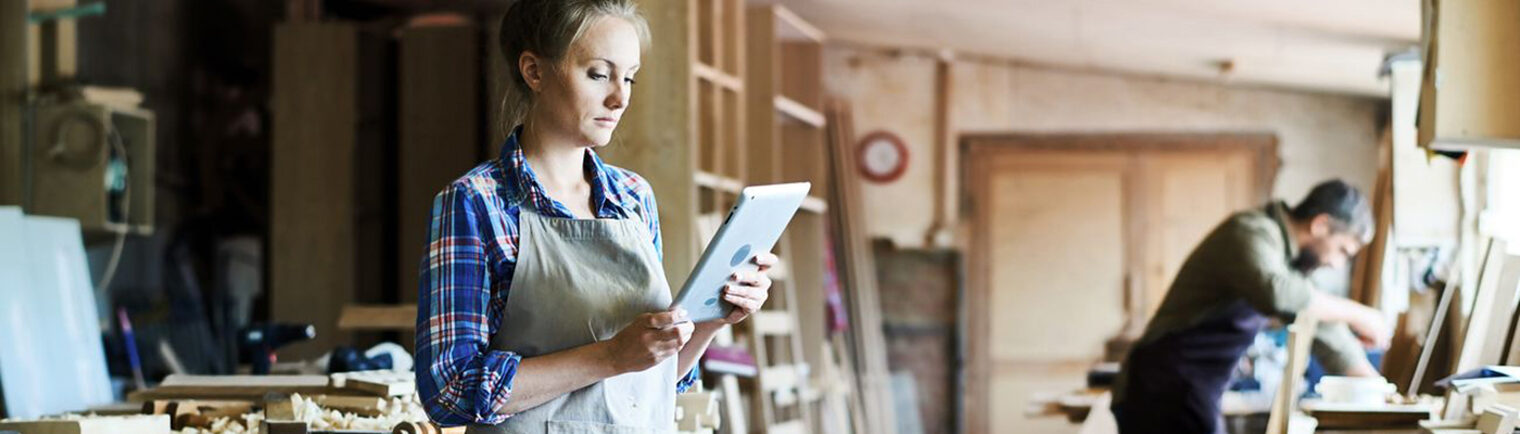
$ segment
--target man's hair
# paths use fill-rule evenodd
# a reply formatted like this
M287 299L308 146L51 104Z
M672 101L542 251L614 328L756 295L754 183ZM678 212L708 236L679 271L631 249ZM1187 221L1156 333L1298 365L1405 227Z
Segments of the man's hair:
M1338 233L1351 234L1359 237L1364 243L1371 241L1374 224L1370 206L1366 197L1356 188L1340 179L1332 179L1316 185L1300 203L1291 209L1290 214L1296 221L1308 221L1322 214L1328 215L1332 224L1332 230Z

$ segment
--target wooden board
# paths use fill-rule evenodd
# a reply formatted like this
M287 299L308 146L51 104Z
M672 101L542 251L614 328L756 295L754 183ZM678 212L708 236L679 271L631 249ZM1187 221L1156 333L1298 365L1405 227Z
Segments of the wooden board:
M411 372L385 371L363 371L346 373L330 374L330 384L331 388L357 391L379 396L398 396L416 393L415 374Z
M1476 275L1473 307L1465 327L1465 334L1454 373L1466 372L1484 365L1499 363L1505 335L1498 327L1492 327L1496 323L1507 323L1514 310L1513 306L1503 309L1498 301L1501 292L1513 294L1513 289L1506 291L1496 288L1504 261L1505 242L1493 239L1489 244L1487 252ZM1491 334L1499 336L1494 339Z
M170 417L166 415L136 415L132 416L99 416L73 420L9 421L0 421L0 431L15 431L25 434L169 434L171 430Z
M1283 368L1283 379L1273 401L1266 431L1267 434L1289 434L1293 416L1298 413L1297 403L1298 384L1302 382L1308 362L1310 349L1317 326L1317 320L1311 316L1301 314L1288 329L1287 352L1287 362Z
M156 387L130 394L129 400L140 402L149 400L198 398L219 399L240 399L259 400L269 393L314 395L330 392L328 377L319 375L274 375L266 376L244 375L211 376L203 375L184 375L172 374L167 377Z
M406 27L399 32L399 136L397 162L397 209L399 232L396 263L399 303L418 303L419 268L426 251L432 203L435 195L477 163L479 144L479 46L478 31L472 24ZM405 347L411 348L413 339L403 339Z
M279 352L289 358L315 356L340 344L348 344L347 334L336 327L341 306L356 299L357 242L355 190L358 122L359 35L357 25L332 22L277 25L274 31L272 93L272 114L269 266L270 270L270 320L316 324L317 337L310 341L291 344Z
M1420 421L1432 419L1437 409L1435 405L1427 404L1393 405L1353 405L1326 403L1318 401L1307 401L1302 404L1305 410L1317 420L1319 428L1357 428L1361 429L1376 428L1417 428Z
M891 392L874 258L866 234L863 198L859 190L861 181L855 163L853 122L849 103L835 100L827 109L828 147L831 166L831 196L835 201L829 206L835 218L835 247L839 253L835 257L841 264L839 271L851 326L855 373L857 377L857 393L863 416L855 426L857 432L894 434L896 429L892 406Z

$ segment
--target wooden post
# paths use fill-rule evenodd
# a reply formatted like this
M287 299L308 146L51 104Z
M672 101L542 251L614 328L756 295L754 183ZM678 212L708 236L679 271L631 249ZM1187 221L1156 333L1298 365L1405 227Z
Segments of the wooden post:
M27 1L0 1L0 205L20 205L22 201L23 176L22 165L22 145L23 141L22 116L27 79L28 64L27 45Z
M297 356L313 356L332 349L335 344L346 343L347 334L336 327L342 305L355 300L358 256L356 245L356 159L358 138L358 27L343 23L297 23L277 25L274 36L271 166L270 297L271 320L316 324L318 336L310 342L292 344L287 350Z

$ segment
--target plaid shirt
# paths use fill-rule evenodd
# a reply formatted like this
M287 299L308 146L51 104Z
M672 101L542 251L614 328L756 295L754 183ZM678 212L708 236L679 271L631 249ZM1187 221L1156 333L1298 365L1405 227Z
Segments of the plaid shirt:
M513 379L521 357L513 352L490 349L491 339L498 331L516 263L520 209L526 200L545 217L573 218L567 207L547 196L525 159L514 131L503 144L501 158L478 165L438 194L433 203L428 251L421 266L416 343L416 379L421 400L432 421L445 426L500 423L511 416L500 411L511 395ZM651 187L642 177L630 171L604 164L594 152L587 150L584 168L592 185L591 194L597 218L617 219L636 218L648 223L657 252L662 252L657 208ZM692 385L699 376L694 368L675 385L679 393Z

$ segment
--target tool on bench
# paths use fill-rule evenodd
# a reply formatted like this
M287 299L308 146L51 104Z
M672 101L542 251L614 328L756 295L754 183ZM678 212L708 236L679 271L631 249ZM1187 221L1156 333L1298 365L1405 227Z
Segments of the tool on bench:
M271 367L277 360L276 349L291 343L313 339L317 335L313 324L281 323L261 323L252 325L240 331L238 335L238 344L240 357L251 362L252 366L252 373L256 375L267 375Z

